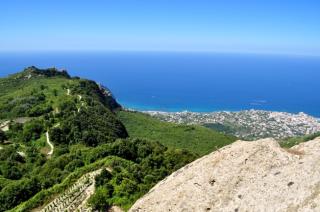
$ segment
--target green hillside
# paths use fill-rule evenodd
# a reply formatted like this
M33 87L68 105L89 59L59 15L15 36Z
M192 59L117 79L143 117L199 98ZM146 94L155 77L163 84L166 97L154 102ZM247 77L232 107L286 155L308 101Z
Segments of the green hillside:
M231 143L237 139L232 136L225 135L216 131L200 126L186 125L182 125L171 123L164 122L150 116L146 114L135 112L119 111L117 114L119 118L125 126L128 132L131 137L140 138L145 138L153 141L157 141L164 145L169 147L185 149L189 151L197 154L202 156Z
M35 208L41 208L59 194L66 190L84 174L102 168L111 169L111 173L103 172L96 177L96 187L97 191L90 199L89 203L95 209L102 211L113 205L117 205L127 210L137 199L147 192L156 183L179 168L196 159L194 154L185 150L170 147L175 145L164 146L163 144L143 138L138 139L130 138L125 127L114 112L122 109L114 99L110 91L92 81L69 76L67 72L54 69L39 69L35 67L30 67L19 73L0 79L0 211L28 211Z
M149 191L152 186L176 170L193 161L198 157L230 143L236 139L203 127L172 124L162 122L143 114L123 111L120 105L116 101L109 90L93 81L70 76L66 71L60 71L54 68L46 69L39 69L35 67L29 67L19 73L0 79L0 211L29 211L35 209L40 209L69 188L82 176L97 170L104 170L95 177L96 192L89 198L89 203L92 208L99 211L104 211L115 204L126 211L140 197Z
M320 132L314 134L308 135L297 137L295 137L284 139L280 141L279 142L280 146L286 148L290 148L301 143L309 141L314 139L318 137L320 137Z

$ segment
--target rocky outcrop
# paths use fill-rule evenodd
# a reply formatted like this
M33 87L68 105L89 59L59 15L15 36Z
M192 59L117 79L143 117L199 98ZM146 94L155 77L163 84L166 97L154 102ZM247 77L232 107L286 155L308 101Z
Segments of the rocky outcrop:
M147 194L135 203L130 210L131 212L174 211L233 211L237 212L244 211L320 211L320 138L295 146L290 149L284 149L279 146L278 142L272 139L265 139L254 142L238 141L197 160L177 171L159 183Z

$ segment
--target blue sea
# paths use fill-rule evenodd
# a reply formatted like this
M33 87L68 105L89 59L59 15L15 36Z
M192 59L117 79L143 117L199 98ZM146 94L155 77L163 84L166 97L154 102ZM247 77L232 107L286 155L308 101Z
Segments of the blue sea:
M120 103L126 107L141 110L184 111L219 111L223 110L236 111L247 109L259 109L276 111L303 112L320 117L320 57L272 55L237 54L195 53L138 52L57 52L53 53L0 53L0 77L17 72L28 66L34 65L41 68L52 67L67 69L71 75L95 80L105 85L109 88Z

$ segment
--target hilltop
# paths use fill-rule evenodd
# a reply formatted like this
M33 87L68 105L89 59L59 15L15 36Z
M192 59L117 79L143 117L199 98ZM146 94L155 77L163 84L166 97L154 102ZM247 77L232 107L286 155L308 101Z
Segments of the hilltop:
M279 146L278 142L272 139L259 140L254 142L238 141L221 149L199 159L175 172L164 180L160 182L143 197L134 204L130 211L135 212L170 211L174 212L183 211L320 211L320 172L318 168L320 157L319 153L320 149L320 138L316 139L305 143L300 144L289 149L284 149Z

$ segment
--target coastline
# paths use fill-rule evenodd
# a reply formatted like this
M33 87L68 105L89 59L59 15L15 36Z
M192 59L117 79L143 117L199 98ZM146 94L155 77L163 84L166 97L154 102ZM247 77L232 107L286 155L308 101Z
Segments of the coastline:
M233 135L239 138L247 140L253 140L270 137L277 139L284 139L294 137L314 134L320 132L320 120L303 112L295 113L273 111L259 110L252 109L250 110L244 110L235 112L231 111L203 112L194 112L188 111L176 112L154 111L139 111L146 114L147 114L160 120L179 124L202 125L207 127L224 133ZM130 111L138 111L133 109L126 109Z
M179 113L190 113L207 114L218 113L222 112L231 113L237 113L247 111L259 111L266 112L285 113L294 115L303 114L313 117L315 119L319 122L320 122L320 115L318 116L302 111L296 111L276 110L256 109L256 108L232 110L233 109L215 109L211 110L193 109L185 109L177 108L163 109L146 106L137 105L133 104L124 104L120 102L124 109L130 111L136 111L146 113L161 113L166 114L166 113L170 114Z

